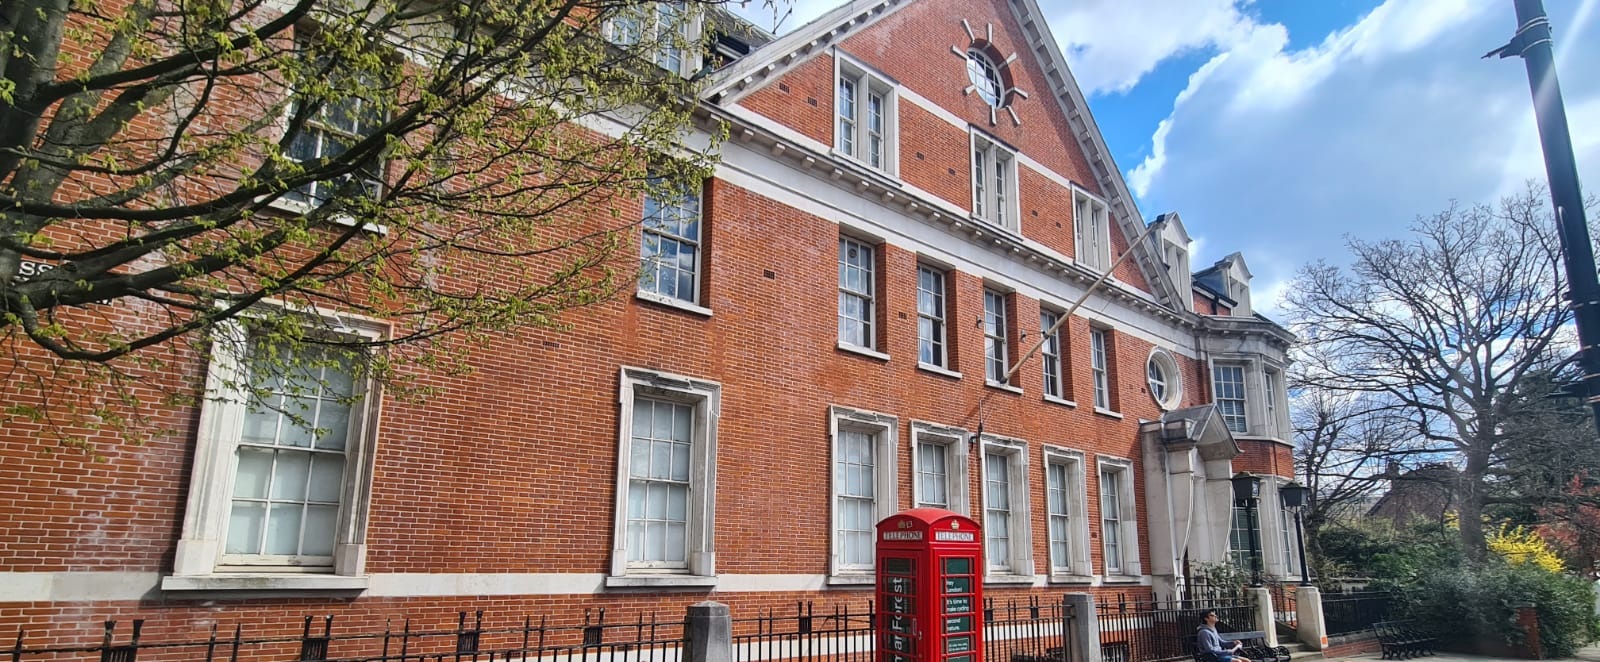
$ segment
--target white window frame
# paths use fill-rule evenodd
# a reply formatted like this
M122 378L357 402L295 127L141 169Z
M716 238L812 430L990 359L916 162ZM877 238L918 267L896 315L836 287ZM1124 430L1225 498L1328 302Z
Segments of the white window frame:
M895 85L888 79L835 49L834 101L832 111L834 130L834 152L870 168L894 176L898 168L897 129L897 97ZM881 125L876 133L880 144L876 154L870 148L874 134L871 118L871 103L874 97L881 100ZM844 107L843 88L847 83L851 88L850 111L846 112Z
M1069 403L1067 384L1065 345L1062 340L1061 331L1067 326L1063 324L1052 333L1050 328L1062 320L1064 313L1048 306L1041 306L1040 334L1043 340L1039 351L1041 359L1042 389L1044 399L1065 403Z
M840 534L842 519L840 508L842 493L837 467L842 457L842 431L851 430L869 435L874 453L874 524L897 512L898 487L897 448L898 418L894 416L832 404L829 409L831 450L829 463L830 481L830 584L856 584L873 582L873 564L856 564L846 563L844 552L845 539ZM870 529L867 538L876 547L876 531Z
M1282 371L1274 367L1264 366L1262 372L1262 400L1264 413L1260 433L1265 436L1277 438L1284 436L1281 431L1285 429L1284 425L1281 419L1282 414L1278 405L1280 389L1283 385L1282 380Z
M1111 366L1109 359L1110 345L1109 330L1102 327L1090 327L1090 357L1093 388L1094 407L1101 411L1114 411L1116 404L1112 397Z
M1280 500L1278 511L1280 515L1280 527L1282 534L1284 560L1283 565L1285 570L1284 575L1289 577L1300 573L1297 551L1295 547L1294 513L1282 505Z
M837 265L840 271L838 286L839 299L836 319L838 324L837 341L841 346L875 351L878 328L876 297L878 272L877 247L867 241L845 234L839 234L839 253ZM859 248L869 257L864 270L867 280L865 290L858 290L847 287L844 273L847 268L860 268L847 263L846 250L853 246ZM864 328L865 343L845 336L845 303L848 297L861 300L865 311Z
M379 197L385 187L384 177L386 162L379 158L372 166L371 176L353 173L339 178L314 181L284 193L275 204L289 210L304 213L315 209L326 202L318 202L316 190L323 188L337 188L343 186L346 179L359 178L361 187L373 198ZM321 135L317 140L319 148L310 160L317 160L327 156L326 143L329 138L336 140L343 139L357 142L365 138L371 131L363 132L362 128L372 129L376 127L360 127L354 132L335 126L324 114L329 108L325 103L315 116L308 117L302 126L302 132L310 132ZM308 161L295 158L287 147L284 152L285 158L301 164ZM309 200L298 200L293 198L303 194ZM382 119L374 119L372 124L383 124Z
M292 561L224 565L227 530L232 504L236 457L249 404L246 392L248 339L247 312L243 318L220 322L213 330L213 343L206 378L206 393L201 409L182 531L175 551L173 574L162 579L162 591L261 589L266 590L366 589L366 535L382 398L381 386L370 379L359 379L352 388L366 394L351 406L344 476L331 565L305 566ZM316 309L307 309L271 301L261 304L304 313L309 327L367 342L387 338L392 330L387 323L369 318Z
M939 507L965 515L970 514L969 477L969 434L965 429L916 420L911 422L910 442L913 484L913 507ZM946 471L943 482L946 501L944 505L929 502L924 484L923 448L935 449L942 454Z
M1142 576L1137 531L1137 505L1134 499L1134 476L1131 460L1101 456L1097 458L1097 485L1101 527L1101 546L1103 565L1106 577L1136 578ZM1107 473L1118 475L1116 489L1117 505L1116 520L1108 522L1105 510L1104 493ZM1107 546L1106 528L1116 526L1118 551L1114 558Z
M986 583L1033 583L1034 567L1032 555L1031 518L1027 450L1025 441L985 434L980 439L982 501L983 515L982 528L985 532ZM997 559L988 555L991 512L998 511L998 504L992 502L989 483L990 465L998 459L1005 462L1007 483L1006 488L1009 522L1007 540L1008 558Z
M609 574L606 580L607 587L715 586L715 546L714 548L716 444L722 386L716 382L643 368L623 366L620 370L620 379L616 485L613 515L613 546ZM694 407L694 421L691 454L685 563L678 567L654 563L630 563L628 547L628 496L631 478L632 432L635 401L639 398L673 402Z
M705 228L703 190L691 186L683 188L680 196L672 200L659 200L650 192L646 193L642 209L640 252L641 272L637 289L637 296L658 302L699 308L702 272L705 258L703 237ZM655 288L648 287L645 275L669 268L676 274L676 266L660 264L659 251L656 256L646 256L645 252L649 238L653 235L663 240L675 241L693 247L694 257L690 295L686 298L680 290L675 296L660 292L660 281L655 282ZM692 214L695 219L695 237L690 237L661 229L651 229L648 215L642 212L651 206L651 200L655 202L659 214L666 215L669 209L678 211L681 215L692 204Z
M609 17L602 27L602 34L606 40L621 46L630 46L647 38L658 42L659 50L652 55L651 61L661 68L683 77L689 77L701 69L704 56L703 48L696 48L704 29L704 15L683 2L653 2L629 9L641 9L646 12L638 17L640 34L634 37L634 41L625 41L619 30L619 16ZM679 35L665 36L660 33L660 17L666 7L672 7L688 15L679 27ZM675 69L666 58L673 51L677 51L679 61ZM675 42L681 38L681 45Z
M971 156L972 213L973 217L990 225L1020 234L1018 195L1018 159L1015 151L973 129L971 133L971 144L969 152ZM1002 181L996 182L995 175Z
M918 339L918 359L919 365L949 370L949 351L950 341L948 320L949 312L949 271L936 266L919 263L917 281ZM924 288L923 277L924 273L931 274L937 278L937 292ZM925 295L935 301L935 311L924 310L923 299ZM923 323L925 319L937 339L925 337L923 333ZM932 361L924 360L924 345L932 345Z
M1110 232L1109 209L1104 201L1081 189L1073 188L1073 201L1075 248L1076 261L1083 266L1095 271L1106 271L1112 263Z
M1008 341L1011 319L1010 293L986 287L984 291L983 326L985 340L984 371L986 384L997 386L1009 386L1008 382L1001 381L1010 367ZM999 308L993 308L992 304L997 304Z
M341 183L330 179L307 184L300 188L287 191L271 200L269 207L294 214L308 214L320 204L312 201L293 199L300 194L312 198L311 190L320 185L336 186ZM381 194L387 185L387 161L380 158L372 166L373 177L365 177L363 184L374 197ZM358 133L354 134L337 127L332 126L324 120L319 112L318 116L308 118L302 129L351 138L361 138L366 136ZM284 106L279 125L287 132L287 126L297 107L297 103L289 103ZM388 226L363 222L360 229L378 235L387 235ZM355 220L346 214L340 213L328 219L335 224L350 226L355 224ZM303 162L289 154L286 148L284 156L291 161ZM315 36L297 38L302 41ZM383 124L381 118L376 124ZM359 177L353 174L345 177ZM328 109L325 104L322 110Z
M987 104L995 108L1004 108L1007 104L1008 90L999 66L981 47L974 45L968 48L965 57L967 61L966 69L972 90ZM988 91L984 88L993 86Z
M1217 406L1218 412L1230 432L1237 435L1248 434L1252 418L1249 413L1248 383L1249 365L1241 362L1217 361L1213 363L1211 372L1213 401ZM1238 375L1237 383L1231 379L1223 381L1223 371L1236 371ZM1237 402L1238 414L1233 414L1228 412L1224 406L1224 402L1229 403ZM1237 388L1235 398L1234 384ZM1225 384L1230 388L1224 389Z
M1147 361L1146 372L1146 382L1152 399L1162 410L1169 411L1178 407L1182 402L1184 391L1182 372L1171 353L1161 348L1153 348ZM1160 388L1158 388L1155 377L1151 374L1153 370L1161 376Z
M1252 573L1254 568L1251 555L1250 535L1254 533L1256 546L1255 553L1260 559L1265 570L1265 541L1259 526L1261 503L1254 508L1233 504L1230 513L1230 519L1228 555L1229 562L1244 573ZM1252 509L1256 518L1255 527L1251 526L1250 518ZM1244 521L1241 529L1241 517Z
M1092 580L1093 568L1090 552L1086 481L1084 476L1085 458L1083 453L1057 446L1045 445L1042 449L1045 469L1046 499L1047 546L1049 557L1050 580L1054 582L1086 582ZM1066 481L1064 485L1057 485L1055 467L1060 467ZM1058 558L1057 544L1065 544L1068 556L1064 559ZM1058 513L1058 491L1064 499L1065 510ZM1066 518L1065 531L1055 525L1059 518Z

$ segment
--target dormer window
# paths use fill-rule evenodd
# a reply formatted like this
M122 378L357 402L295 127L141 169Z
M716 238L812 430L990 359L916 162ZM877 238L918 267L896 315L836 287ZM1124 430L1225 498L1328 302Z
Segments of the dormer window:
M609 41L620 46L648 48L650 60L661 68L686 78L699 67L700 53L694 48L700 33L700 17L678 2L657 2L624 8L605 21L604 34Z

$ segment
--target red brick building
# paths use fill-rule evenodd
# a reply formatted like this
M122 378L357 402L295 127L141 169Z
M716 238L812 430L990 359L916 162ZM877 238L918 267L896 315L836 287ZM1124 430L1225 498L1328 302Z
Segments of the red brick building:
M295 624L309 610L379 623L385 615L439 616L474 607L510 613L578 605L667 609L713 597L738 608L811 598L866 599L873 581L872 524L899 510L930 504L970 515L984 526L991 596L1076 592L1166 595L1191 563L1223 561L1248 531L1235 531L1228 477L1245 470L1265 475L1260 537L1268 574L1298 577L1275 487L1293 477L1283 375L1289 333L1251 310L1249 271L1237 253L1195 274L1188 263L1189 238L1177 214L1162 214L1147 229L1035 0L856 0L779 39L731 46L703 97L699 128L730 127L719 168L703 188L669 200L634 201L622 214L650 217L637 236L644 276L633 295L571 314L571 331L507 333L473 357L473 378L437 383L438 394L418 404L371 393L352 407L324 398L322 437L222 400L156 417L189 434L137 448L109 448L103 464L68 454L41 455L26 429L6 430L0 474L12 489L0 502L0 625L45 624L67 617L159 616L165 626L247 619ZM216 377L237 371L241 358L220 350L189 368Z

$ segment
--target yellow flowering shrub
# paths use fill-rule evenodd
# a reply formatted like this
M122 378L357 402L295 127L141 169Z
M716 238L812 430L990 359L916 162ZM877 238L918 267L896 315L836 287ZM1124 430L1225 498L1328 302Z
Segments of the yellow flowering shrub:
M1521 526L1509 526L1503 523L1498 530L1489 533L1486 543L1489 550L1514 565L1530 563L1553 573L1560 573L1565 570L1564 563L1553 547L1535 531Z

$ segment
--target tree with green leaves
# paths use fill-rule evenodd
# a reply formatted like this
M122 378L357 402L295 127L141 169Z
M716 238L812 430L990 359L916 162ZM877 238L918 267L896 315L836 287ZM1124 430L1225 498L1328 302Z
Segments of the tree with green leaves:
M1544 194L1533 187L1493 205L1455 206L1417 221L1406 238L1377 241L1350 240L1350 265L1314 264L1303 269L1285 297L1288 317L1303 343L1299 369L1304 384L1344 398L1369 400L1368 413L1403 426L1366 451L1372 457L1408 464L1449 462L1454 468L1451 489L1463 551L1474 560L1486 556L1484 516L1488 507L1523 502L1537 506L1547 495L1532 486L1562 484L1534 479L1532 467L1567 461L1549 449L1570 446L1545 434L1530 434L1530 421L1549 420L1549 399L1529 395L1572 350L1571 315L1561 296L1565 289L1559 246ZM1527 476L1522 490L1505 489L1517 473Z
M638 274L640 253L624 251L643 192L667 198L706 175L719 131L705 124L696 150L682 147L694 123L695 88L706 70L707 17L720 0L660 3L596 0L10 0L0 10L0 347L0 371L8 375L8 415L69 431L117 425L150 401L197 391L193 384L170 383L163 395L132 387L142 377L160 377L229 336L272 349L252 352L262 369L305 372L319 362L356 365L380 378L393 378L400 361L451 369L455 352L483 333L561 325L564 311L606 299ZM384 321L386 332L376 336L345 333L340 316ZM228 323L248 326L246 334L213 333Z

